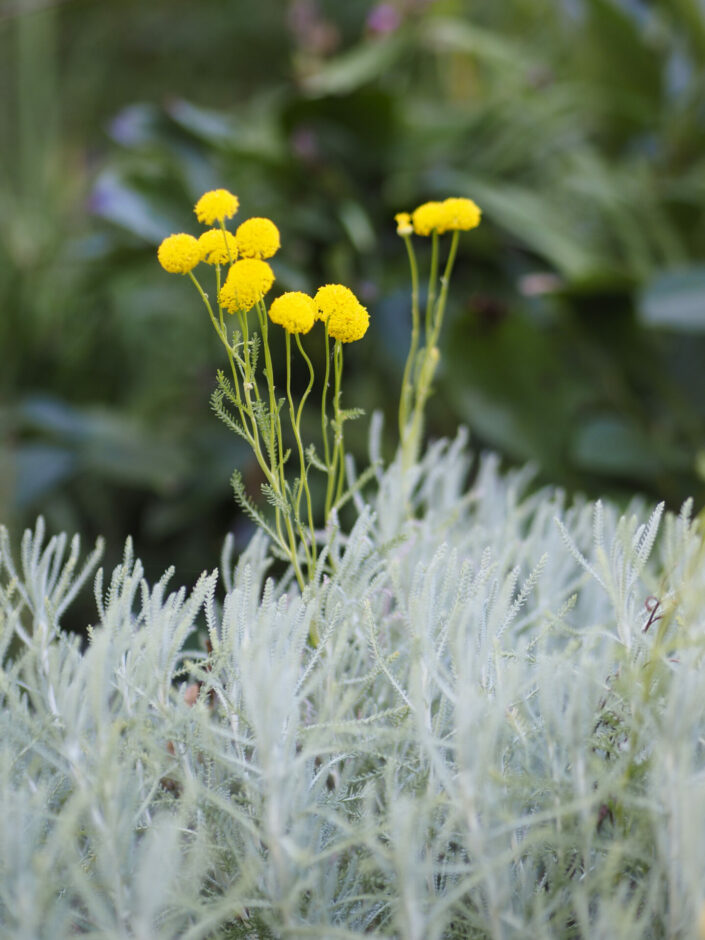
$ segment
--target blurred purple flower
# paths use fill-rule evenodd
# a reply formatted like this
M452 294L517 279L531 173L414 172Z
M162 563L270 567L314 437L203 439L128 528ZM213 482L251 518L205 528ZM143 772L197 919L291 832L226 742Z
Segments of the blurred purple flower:
M294 128L291 138L291 144L293 152L298 158L304 162L313 163L319 158L320 154L317 135L312 129L303 125Z
M366 22L367 27L372 33L381 34L388 34L393 32L398 29L402 21L401 15L397 8L391 3L380 3L371 10L367 17Z

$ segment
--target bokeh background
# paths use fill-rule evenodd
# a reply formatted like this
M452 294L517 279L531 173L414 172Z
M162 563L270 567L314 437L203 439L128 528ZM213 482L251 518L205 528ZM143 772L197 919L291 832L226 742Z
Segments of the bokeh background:
M184 580L215 564L227 530L242 543L251 531L234 506L228 480L236 464L258 484L248 452L217 420L207 404L222 354L189 280L164 274L155 261L155 245L171 231L198 231L191 205L204 190L223 185L240 195L241 215L269 215L281 227L284 248L274 263L281 289L314 289L325 281L342 281L354 288L373 314L371 332L346 357L345 405L385 411L388 457L394 448L397 393L408 341L409 293L405 251L395 232L393 213L448 194L472 196L484 210L483 226L462 238L443 342L444 358L428 419L431 436L453 434L458 422L469 425L474 447L499 451L508 465L533 461L538 481L625 500L636 492L676 507L688 496L705 503L705 8L699 0L345 0L0 0L0 518L17 532L42 512L50 528L106 535L111 559L131 532L152 577L173 562ZM367 420L350 425L351 443L364 462Z

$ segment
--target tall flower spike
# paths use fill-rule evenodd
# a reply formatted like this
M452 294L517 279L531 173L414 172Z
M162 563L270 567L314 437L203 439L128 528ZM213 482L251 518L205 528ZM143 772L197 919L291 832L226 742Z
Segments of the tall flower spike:
M225 189L217 189L203 194L195 205L194 210L199 222L212 226L216 222L223 222L234 215L239 209L239 198Z
M201 260L201 251L197 240L191 235L184 233L178 233L169 236L163 240L158 249L157 254L160 265L168 272L186 274L193 270Z

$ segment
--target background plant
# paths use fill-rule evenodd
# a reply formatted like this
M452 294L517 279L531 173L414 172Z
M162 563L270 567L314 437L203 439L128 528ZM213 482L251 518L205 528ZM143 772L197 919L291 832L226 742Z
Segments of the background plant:
M452 433L457 420L471 423L477 446L490 444L513 460L535 459L546 478L593 492L647 491L677 507L688 493L703 501L695 464L702 440L701 297L703 140L698 112L702 79L703 16L692 4L667 0L645 6L616 1L399 4L393 16L371 3L262 4L244 20L230 3L121 3L5 4L0 21L3 163L2 330L2 513L17 529L41 507L55 527L105 533L113 547L131 530L154 577L175 558L180 570L195 577L228 526L247 538L222 485L237 463L259 484L246 450L201 417L219 353L204 324L181 306L152 261L154 246L170 231L183 229L188 207L200 192L227 179L262 213L278 218L293 255L278 276L288 289L310 289L329 280L350 284L375 314L376 330L364 361L349 370L351 397L370 413L385 397L388 375L403 373L408 307L406 274L389 218L406 205L451 191L471 191L486 211L482 233L461 249L447 322L451 351L429 404L429 433ZM350 445L362 454L365 428L351 426Z

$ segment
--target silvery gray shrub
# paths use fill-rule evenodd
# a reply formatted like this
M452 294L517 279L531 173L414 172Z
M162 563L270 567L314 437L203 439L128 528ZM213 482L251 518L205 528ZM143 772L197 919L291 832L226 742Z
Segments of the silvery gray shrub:
M481 938L700 938L705 886L705 547L689 504L678 516L635 503L624 516L607 503L569 502L559 490L530 491L530 472L501 473L495 457L483 456L468 486L471 457L462 433L452 442L436 442L402 481L398 462L378 472L376 490L356 498L357 520L349 535L330 526L318 579L301 594L291 580L270 580L266 538L258 533L236 564L227 539L219 571L205 572L191 590L172 587L173 571L149 586L130 543L117 570L95 574L96 613L87 644L61 630L62 616L82 585L94 576L100 547L81 562L78 539L46 538L42 522L25 535L16 561L6 531L0 542L0 793L0 920L2 935L16 940L312 937Z

